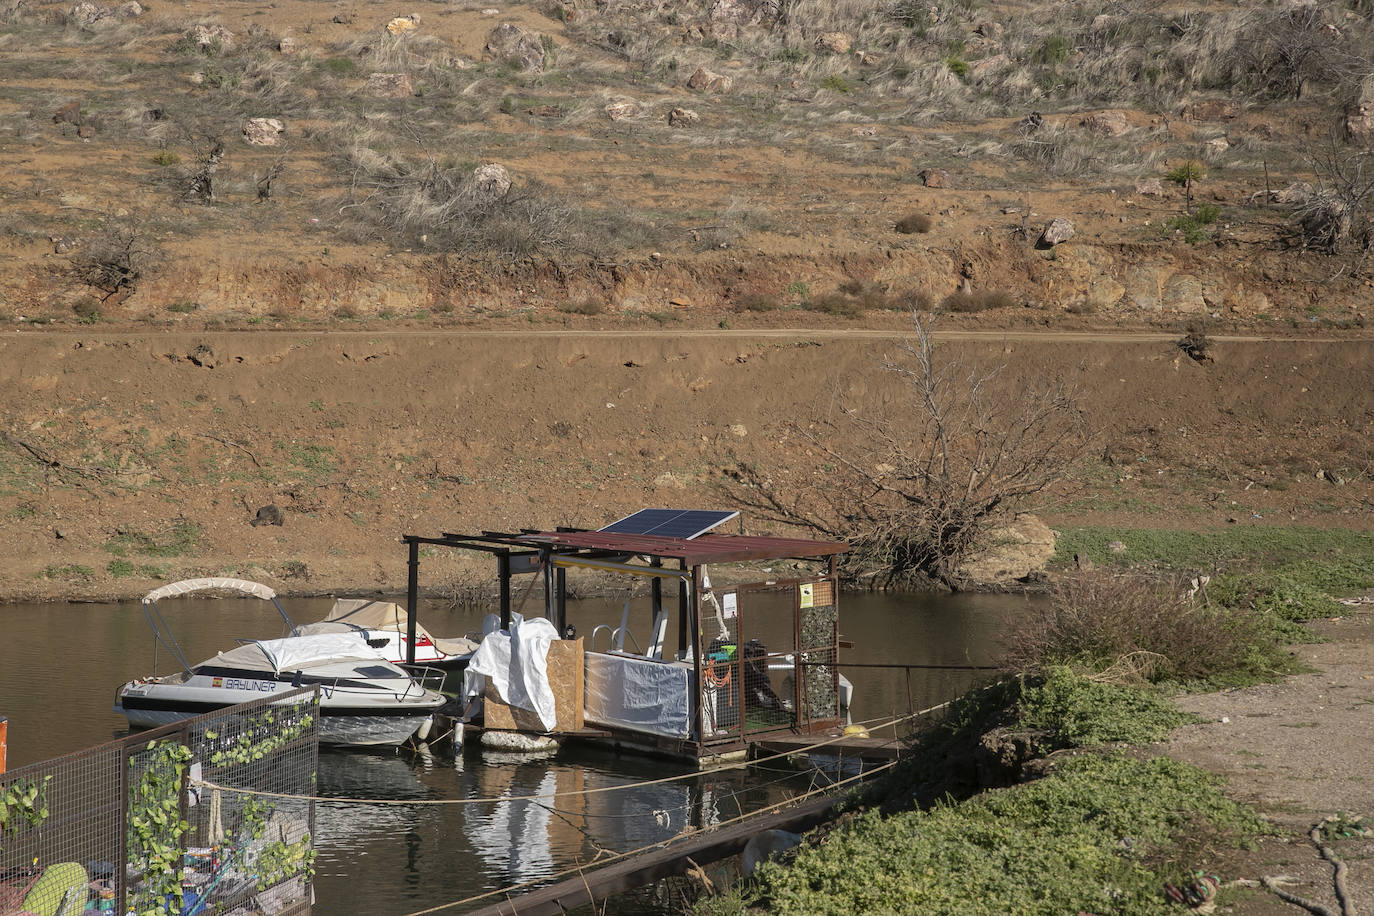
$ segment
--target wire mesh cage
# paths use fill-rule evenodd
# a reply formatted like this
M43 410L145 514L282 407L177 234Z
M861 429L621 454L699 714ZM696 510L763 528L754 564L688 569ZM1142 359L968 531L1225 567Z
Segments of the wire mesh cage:
M830 579L763 582L731 587L710 595L703 605L699 638L704 648L701 663L702 740L708 743L743 740L751 735L833 722L841 714L838 687L838 609L834 584Z
M0 912L68 916L90 910L141 916L219 914L275 916L309 913L313 870L313 801L317 755L318 692L312 688L219 711L0 775Z

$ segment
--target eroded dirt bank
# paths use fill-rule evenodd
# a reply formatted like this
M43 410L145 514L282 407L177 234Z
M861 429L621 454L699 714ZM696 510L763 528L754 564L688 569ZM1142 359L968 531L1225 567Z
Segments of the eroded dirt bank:
M19 332L0 337L0 390L5 410L0 456L0 538L7 547L0 592L7 599L137 595L161 579L194 574L240 574L272 582L288 593L402 589L405 561L400 534L566 524L597 527L643 505L739 505L727 471L743 462L768 470L778 484L802 491L824 481L824 461L792 425L838 413L841 404L898 398L894 377L878 364L901 347L901 331L437 331L388 329L221 332ZM948 335L939 351L953 359L1001 366L1007 393L1032 378L1075 377L1085 412L1100 438L1074 472L1079 490L1041 512L1053 523L1090 521L1198 528L1234 524L1371 525L1374 424L1374 339L1218 339L1205 363L1184 356L1173 338L1007 332ZM283 526L250 526L255 510L270 503L285 510ZM425 574L451 579L457 568L437 558Z

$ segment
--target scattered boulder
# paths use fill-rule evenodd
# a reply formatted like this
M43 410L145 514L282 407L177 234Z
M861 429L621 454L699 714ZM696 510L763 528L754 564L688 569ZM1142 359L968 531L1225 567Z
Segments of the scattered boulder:
M386 31L393 35L397 35L418 29L420 18L418 14L412 14L402 17L397 17L390 20L385 27Z
M275 526L284 526L285 512L274 504L269 504L258 509L255 516L250 522L251 526L256 527L264 525Z
M1010 523L989 531L986 540L988 547L965 562L958 572L959 577L972 582L989 585L1006 585L1019 580L1024 580L1043 570L1055 553L1055 534L1042 520L1031 514L1017 515Z
M1009 56L1003 53L997 53L969 63L969 77L975 81L987 80L1006 70L1011 63Z
M1132 129L1132 125L1123 112L1117 111L1104 111L1088 115L1080 120L1079 125L1099 135L1110 137L1117 137L1123 135Z
M63 106L56 111L52 118L53 123L57 124L68 123L75 125L79 125L80 121L80 101L74 101Z
M105 7L98 6L93 3L82 0L71 7L68 14L70 20L80 25L90 26L111 15L111 10Z
M982 21L975 26L974 33L986 39L995 40L1000 38L1003 33L1003 28L1001 24L994 21Z
M733 83L732 78L699 67L687 81L687 87L696 91L723 93L730 91Z
M501 165L488 163L477 167L470 178L473 194L482 199L493 201L507 195L512 185L512 180L507 169Z
M777 18L781 5L780 0L714 0L707 14L707 29L712 37L721 38L735 38L744 27L770 24Z
M868 125L870 126L857 127L853 128L851 132L856 136L869 138L877 136L879 131L876 126Z
M485 51L495 60L512 65L523 71L531 73L539 73L543 71L545 54L542 36L511 22L501 22L496 25L487 36Z
M1139 180L1136 184L1135 189L1135 193L1140 196L1149 197L1163 197L1165 194L1165 190L1159 177L1150 177Z
M232 32L222 25L216 24L198 24L186 32L185 36L200 52L205 53L217 50L227 50L233 46L234 36Z
M142 15L145 11L144 7L135 0L127 0L127 2L121 3L114 11L117 17L125 19L136 18Z
M1076 568L1081 571L1090 571L1094 569L1094 563L1088 555L1083 553L1074 553L1074 560Z
M1107 545L1107 549L1114 554L1121 554L1126 552L1127 548L1126 544L1119 540L1112 540Z
M1209 140L1204 144L1204 153L1209 157L1216 157L1226 152L1230 147L1230 143L1223 137L1217 137Z
M564 116L564 109L560 106L548 104L543 104L525 109L526 114L537 117L550 118L558 118Z
M699 115L695 110L680 108L673 108L668 114L667 119L669 126L682 127L689 127L695 125L699 122Z
M841 54L847 54L851 50L853 42L852 36L845 32L839 31L821 33L815 40L815 49L818 53Z
M366 84L366 90L373 95L386 98L408 98L415 94L413 85L408 74L404 73L389 73L375 72L369 75Z
M946 188L951 187L951 175L947 170L927 168L918 173L918 177L921 181L923 186L933 188Z
M261 146L273 146L278 144L285 131L284 122L275 118L252 118L245 122L242 130L242 134L250 145Z
M351 12L343 12L337 14L332 17L331 21L336 24L353 24L356 15Z
M278 43L278 51L285 56L291 56L299 53L300 47L299 42L294 37L288 36L283 36Z
M90 139L94 137L96 132L93 125L86 124L78 125L77 132L77 136L82 139Z
M1046 226L1039 237L1036 247L1049 248L1067 241L1075 235L1075 227L1069 219L1062 217L1054 217Z
M641 108L635 101L622 99L614 101L606 105L604 110L611 121L622 121L634 118L641 114Z

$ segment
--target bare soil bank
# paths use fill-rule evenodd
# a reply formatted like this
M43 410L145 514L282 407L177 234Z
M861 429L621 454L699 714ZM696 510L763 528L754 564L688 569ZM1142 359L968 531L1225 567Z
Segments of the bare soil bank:
M6 407L0 451L0 538L7 547L0 592L7 599L133 596L164 580L194 574L240 574L270 582L289 593L395 591L405 586L402 534L562 525L598 527L645 505L732 505L745 509L745 530L761 530L728 472L742 462L767 469L778 485L800 491L824 483L824 460L795 428L854 403L899 396L879 361L901 347L901 330L437 330L388 327L355 330L18 332L0 338L0 394ZM1062 373L1076 378L1087 417L1102 434L1074 472L1074 489L1038 511L1052 524L1094 523L1203 528L1233 524L1369 527L1374 496L1374 339L1219 339L1204 363L1186 357L1172 335L1044 334L1010 331L947 333L940 352L963 362L1000 365L1007 396L1028 380ZM438 556L426 565L427 587L450 583L460 570ZM285 510L283 526L250 526L255 510L270 503Z

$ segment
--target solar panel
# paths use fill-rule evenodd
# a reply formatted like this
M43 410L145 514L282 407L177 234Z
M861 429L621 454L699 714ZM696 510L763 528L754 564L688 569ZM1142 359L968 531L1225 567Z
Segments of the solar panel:
M643 509L599 530L609 533L648 535L691 539L703 534L721 524L739 516L739 511L666 509Z

